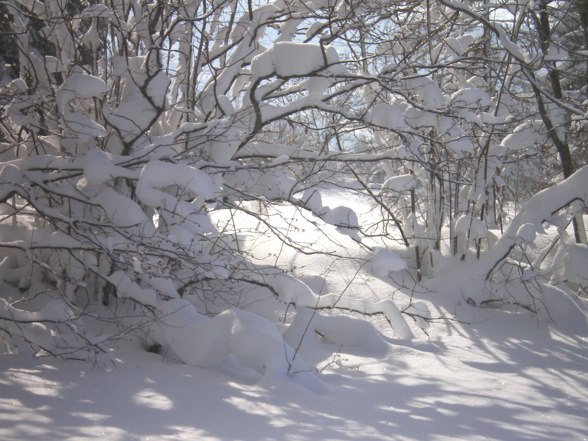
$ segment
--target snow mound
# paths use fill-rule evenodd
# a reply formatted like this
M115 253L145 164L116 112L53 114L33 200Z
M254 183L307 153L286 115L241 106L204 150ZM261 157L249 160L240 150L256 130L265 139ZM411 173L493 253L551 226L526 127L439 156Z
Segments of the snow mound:
M320 217L327 223L336 226L339 232L348 236L357 242L361 242L361 237L359 234L359 223L357 215L353 209L343 206L337 206L332 208L324 207L323 213Z
M393 301L388 299L383 301L371 302L361 299L357 299L337 294L323 294L319 296L312 291L309 286L300 280L285 274L279 273L272 276L268 275L264 276L260 281L271 286L278 296L283 302L293 304L297 307L305 307L315 309L337 309L351 311L366 315L372 315L379 314L383 315L392 327L397 338L405 340L410 339L414 337L404 318Z
M402 257L395 253L385 249L379 248L376 249L373 257L370 263L371 272L378 277L386 277L392 272L401 271L407 268L407 263Z
M359 224L357 215L354 210L348 207L342 206L336 206L338 207L331 208L325 207L325 212L321 217L326 222L333 225L349 228L359 228Z
M569 335L575 335L584 337L588 336L588 318L585 311L578 300L561 289L551 285L543 284L537 296L536 302L539 306L537 312L540 317L550 323L557 329L562 332Z
M305 344L310 339L325 344L336 346L340 349L360 348L365 352L377 354L385 354L388 350L388 346L377 329L369 321L344 315L329 316L308 308L299 308L293 321L284 334L284 339L293 347L298 347L301 343Z
M318 189L312 188L308 188L303 194L300 200L316 215L320 217L325 214L326 210L322 202L322 198L320 193Z
M304 362L284 340L275 325L267 319L256 314L242 310L227 310L212 318L199 314L191 303L183 299L174 299L159 303L158 308L163 315L160 333L164 337L166 345L185 363L205 368L214 368L223 363L230 354L234 355L242 365L257 371L265 382L290 378L313 390L321 390L322 382L312 374ZM301 374L299 379L296 374Z
M472 240L484 238L488 236L488 230L486 225L483 221L468 214L463 214L456 220L455 229L456 233L461 234L469 234L469 238Z
M588 246L583 244L571 244L566 246L562 257L563 265L563 273L566 280L576 283L581 286L588 287Z

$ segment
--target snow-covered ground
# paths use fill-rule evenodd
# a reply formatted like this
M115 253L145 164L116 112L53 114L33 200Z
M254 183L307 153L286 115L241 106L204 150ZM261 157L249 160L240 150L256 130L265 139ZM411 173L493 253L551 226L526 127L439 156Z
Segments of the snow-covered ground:
M430 330L432 340L389 345L388 352L367 356L339 353L319 364L324 369L321 377L328 388L318 393L288 381L260 385L229 362L219 371L201 369L164 360L161 356L139 351L128 353L112 367L93 367L79 363L8 356L2 357L0 377L0 438L6 441L43 440L378 440L580 440L588 439L588 345L586 341L551 336L532 320L489 313L476 327L451 325Z
M559 332L557 324L550 326L523 310L516 313L473 307L465 303L466 293L456 294L453 282L467 275L453 272L410 291L402 271L391 279L363 262L368 252L346 236L337 234L334 226L324 225L327 236L299 232L292 220L289 226L291 237L299 244L308 243L347 255L340 259L319 254L303 255L266 240L244 241L243 245L294 273L318 293L338 293L346 297L369 301L391 299L403 308L412 294L428 304L433 321L425 332L411 322L414 339L399 340L380 316L369 320L383 335L357 323L340 321L340 335L307 335L298 353L317 374L297 373L292 376L260 377L259 373L241 364L237 356L231 355L216 369L205 369L180 363L175 357L147 352L132 340L118 340L109 361L93 366L86 363L10 355L0 357L0 439L5 441L40 440L220 440L251 441L274 440L497 440L588 440L588 336ZM273 318L284 313L277 302L259 292L253 292L238 305ZM325 190L323 204L334 209L342 198ZM352 202L360 220L368 216L359 199ZM399 271L403 267L390 258L385 261ZM324 329L337 333L337 326L325 325ZM329 314L309 318L328 321ZM286 208L282 208L283 219L288 219ZM345 335L353 325L354 334Z

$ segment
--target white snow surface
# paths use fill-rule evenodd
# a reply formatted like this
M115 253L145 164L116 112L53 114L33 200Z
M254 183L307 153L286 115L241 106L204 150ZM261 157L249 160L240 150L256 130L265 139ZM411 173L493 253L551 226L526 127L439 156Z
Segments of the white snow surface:
M321 363L327 389L318 394L288 381L276 381L271 387L255 382L250 374L237 368L235 360L228 360L218 370L207 370L164 360L160 356L132 349L110 367L93 367L86 364L15 356L3 356L0 374L0 435L4 441L39 440L183 440L219 441L224 440L366 440L375 441L470 440L474 441L581 440L588 437L586 364L588 360L587 343L547 335L530 320L520 319L518 324L509 316L489 314L476 319L490 321L479 333L465 327L451 336L410 345L386 343L388 353L373 357L343 353Z
M284 325L274 325L284 314L284 306L270 294L257 291L242 299L244 311L230 309L212 319L198 313L187 300L177 298L174 286L165 280L146 280L150 289L117 272L111 276L121 295L155 306L164 316L168 327L153 331L166 334L167 344L161 354L146 352L142 342L126 336L108 347L109 361L96 364L14 355L0 355L0 439L7 441L28 440L201 441L313 441L317 440L416 441L475 441L582 440L588 438L588 375L588 328L577 319L579 300L561 301L557 287L549 285L540 301L551 315L536 317L523 310L511 312L469 306L464 300L481 288L468 282L470 274L457 265L444 271L443 276L416 286L402 269L405 256L389 248L370 252L325 223L326 236L311 230L303 233L304 219L281 205L269 208L276 227L280 212L296 243L322 247L345 258L285 250L275 258L278 245L272 238L252 240L251 249L289 266L288 275L276 275L272 284L284 301L297 304L297 310ZM361 195L322 188L318 199L308 196L309 205L323 207L352 206L360 225L372 214ZM567 277L585 277L586 248L573 246L562 255ZM57 320L67 318L68 307L61 301L19 318ZM380 260L395 273L370 274L368 264ZM0 304L0 318L23 311L5 301ZM430 312L430 316L447 318L433 321L424 333L416 323ZM393 308L415 313L415 320L395 317ZM109 323L97 322L96 339L105 333ZM346 307L372 315L348 314ZM164 301L156 297L156 290L172 299ZM386 311L394 329L378 311ZM402 322L413 337L402 335Z
M387 276L391 272L401 271L407 268L407 263L403 258L396 253L385 249L376 249L371 263L374 274L381 277Z

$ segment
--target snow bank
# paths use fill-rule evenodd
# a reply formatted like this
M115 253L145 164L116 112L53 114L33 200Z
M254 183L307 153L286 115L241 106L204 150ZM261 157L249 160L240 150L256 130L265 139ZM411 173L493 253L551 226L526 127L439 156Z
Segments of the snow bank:
M320 217L326 212L326 210L322 202L322 198L319 190L314 188L308 188L303 194L300 200L316 215Z
M214 368L221 364L226 358L229 352L230 338L230 322L226 316L221 316L211 319L199 314L191 303L183 299L175 299L162 302L158 305L158 309L162 313L161 324L165 341L162 342L174 352L184 363L205 368Z
M319 217L325 222L336 227L339 232L351 238L356 241L361 241L359 221L357 215L353 209L343 206L328 207L323 205L320 190L313 188L308 188L298 200L308 207L315 215Z
M564 280L570 281L584 287L588 287L588 246L584 244L570 244L565 246L558 259L561 262L563 275Z
M274 275L266 275L259 282L268 283L278 295L281 300L287 303L291 303L299 307L305 307L317 309L333 309L348 310L367 315L381 314L385 317L392 327L398 339L412 339L413 335L404 318L392 300L387 300L376 302L370 302L360 299L356 299L345 296L334 294L317 295L302 281L284 274L276 274Z
M457 218L455 225L455 233L466 235L467 233L470 240L474 240L484 238L488 236L488 230L486 224L481 220L468 214L463 214Z
M388 345L382 338L381 334L369 321L344 315L328 316L323 314L318 311L307 308L299 308L293 321L284 334L284 339L293 347L297 347L301 344L308 344L311 339L335 346L343 350L350 348L359 348L363 351L371 353L385 354L388 350Z
M387 277L392 272L401 271L407 268L407 263L401 256L391 251L381 248L377 248L370 262L370 269L373 274L379 277Z
M359 228L359 223L357 215L354 210L348 207L342 206L337 206L332 208L324 207L324 214L321 215L321 218L326 222L333 225L346 228Z
M322 388L322 382L312 374L309 368L287 343L273 323L264 317L242 310L227 310L212 318L205 317L197 312L192 304L182 298L159 303L158 308L163 315L162 326L167 346L185 363L207 368L214 368L224 362L229 354L233 354L243 365L260 373L264 381L272 381L276 379L291 377L296 381L301 380L304 385L314 390ZM303 378L297 379L295 374L301 374Z
M588 337L588 317L585 310L575 296L569 294L557 287L547 284L541 284L539 292L533 292L533 303L538 309L537 313L544 321L553 323L559 331L569 335L575 335L583 337ZM586 277L586 266L583 273Z

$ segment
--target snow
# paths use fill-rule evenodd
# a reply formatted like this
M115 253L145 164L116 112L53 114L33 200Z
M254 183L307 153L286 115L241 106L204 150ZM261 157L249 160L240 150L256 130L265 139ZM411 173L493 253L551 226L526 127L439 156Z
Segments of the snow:
M480 89L476 88L463 88L452 94L450 99L453 106L462 107L473 109L482 108L488 107L491 103L491 99L488 93Z
M75 97L86 98L96 97L106 93L110 90L107 84L101 79L92 75L82 74L75 74L68 76L57 92L56 97L56 101L58 108L62 113L66 112L66 104Z
M206 217L199 213L205 200L215 198L220 192L220 188L215 184L210 176L197 168L183 164L178 164L157 160L150 160L141 170L136 190L136 195L142 203L153 208L163 210L184 219L190 218L189 228L191 232L179 226L175 227L177 232L176 239L180 239L180 244L190 244L193 234L204 234L215 230ZM182 193L179 198L166 190L175 185ZM186 231L185 239L181 241L182 231ZM189 197L194 199L188 201L181 199ZM184 223L184 228L189 224Z
M532 244L536 237L537 232L536 227L533 223L525 223L518 228L516 235L517 239L521 241L526 244Z
M402 271L408 267L405 260L397 254L391 251L383 249L376 249L371 264L373 273L380 277L388 276L390 272Z
M0 415L3 422L0 431L3 441L29 439L58 440L196 440L209 441L232 440L358 440L381 441L395 439L406 441L438 440L509 441L566 439L580 440L588 436L585 364L587 355L585 343L549 336L534 327L532 321L525 322L526 333L516 338L510 317L486 314L477 318L493 321L483 327L483 335L460 327L462 333L442 342L436 339L417 345L388 344L388 353L372 358L345 352L323 363L325 369L322 377L328 388L319 394L285 381L278 381L270 387L256 383L248 373L237 368L234 361L228 359L217 372L163 360L161 356L137 350L108 367L94 367L79 363L11 356L3 356L0 377Z
M275 169L257 170L238 170L233 173L227 173L224 177L225 184L231 189L236 189L238 196L242 193L255 195L270 200L289 199L293 189L296 184L296 180L282 169L276 168Z
M378 103L371 107L365 118L366 121L381 127L393 130L407 130L409 128L405 121L402 109L397 105L392 105L384 103Z
M105 210L106 215L113 223L116 226L125 228L149 223L149 220L140 206L135 202L109 187L105 187L92 201L98 204Z
M450 136L445 142L446 147L453 152L459 155L461 155L465 153L470 154L474 154L474 148L472 143L469 137L462 133L458 133L454 134L457 136Z
M252 369L262 376L264 381L270 381L281 378L286 379L290 375L301 374L303 385L314 389L323 387L321 382L300 359L295 357L295 352L283 339L281 334L273 323L260 315L237 309L225 311L213 318L208 318L197 313L192 304L183 300L178 299L170 301L162 302L157 306L163 314L163 323L166 346L185 363L205 368L214 368L219 366L232 354L243 366Z
M331 208L325 208L325 213L321 216L324 221L333 225L341 226L351 228L359 228L359 225L357 216L353 209L343 206L339 206Z
M182 164L175 164L156 160L152 160L143 167L140 177L138 186L157 188L163 188L168 186L175 185L184 190L189 192L194 196L200 196L206 198L212 198L219 192L219 188L215 185L210 176L204 172L194 167Z
M22 310L9 304L5 299L0 298L0 319L16 320L28 322L39 321L49 321L56 322L65 321L71 318L73 314L71 308L69 308L65 302L61 300L51 300L44 308L37 312Z
M364 320L344 315L327 315L308 308L301 308L297 313L295 319L284 334L284 339L293 347L303 344L317 345L321 343L341 347L364 349L380 354L387 353L389 349L382 336L374 325Z
M118 177L137 178L138 174L126 168L115 165L111 155L101 150L95 149L91 149L85 156L83 168L84 168L84 176L88 184L95 186L99 186Z
M446 98L443 94L441 89L435 81L428 77L423 75L424 76L418 76L408 77L404 79L405 84L408 91L417 95L422 100L424 105L433 108L443 107L446 103Z
M326 212L326 210L322 203L322 198L319 190L315 188L309 188L302 194L301 200L312 212L318 216L320 216Z
M324 49L319 45L309 43L305 44L281 41L276 43L273 47L254 57L251 63L251 75L253 80L261 78L266 78L274 74L280 77L297 76L306 76L313 72L325 69L339 61L336 50L332 47L325 47Z
M588 200L588 166L516 205L502 229L489 231L479 212L492 218L493 207L484 191L493 183L503 191L512 179L513 154L534 153L547 140L546 129L523 95L529 71L524 14L533 1L502 2L483 19L465 2L443 0L399 14L408 26L389 26L379 19L401 2L287 1L261 2L185 2L160 9L164 2L87 2L65 23L66 1L17 0L13 9L20 62L2 72L5 108L0 177L0 440L167 440L312 441L588 440L588 302L588 246L574 244L567 224ZM473 69L484 26L506 49L500 71ZM571 100L562 109L547 99L546 111L563 140L569 112L584 113ZM357 47L359 25L385 37L382 44ZM429 47L411 18L425 15L436 40ZM566 54L554 42L544 60L561 60ZM48 40L55 57L35 50L38 37ZM501 192L507 210L512 192ZM505 137L499 145L491 141L498 132ZM23 79L8 78L16 68Z
M455 229L456 233L465 234L469 234L469 239L478 239L483 238L488 236L488 232L486 224L479 219L472 216L468 214L464 214L459 216L455 224Z
M529 237L528 231L531 227L525 224L532 224L535 231L541 231L543 223L550 221L557 225L557 213L568 204L575 200L588 200L588 166L584 166L565 180L539 192L529 199L521 211L512 220L503 234L492 248L482 255L479 271L490 271L493 266L501 257L506 255L517 241L519 230L525 236Z
M112 10L106 6L101 4L95 4L88 7L83 10L81 16L85 18L95 17L106 18L110 18L113 14Z
M152 288L156 289L160 293L164 294L170 298L179 298L180 296L172 280L166 278L160 277L146 276L145 279L150 284Z
M536 120L532 121L527 121L515 128L512 134L507 135L501 142L501 146L507 148L508 150L515 151L535 146L537 144L543 143L547 138L543 124L540 120Z
M141 304L149 306L154 306L158 305L156 292L152 289L147 288L143 288L133 281L122 271L116 271L108 277L108 281L115 286L118 297L123 298L130 298Z
M583 287L588 287L588 276L587 272L588 264L588 246L583 244L571 244L566 246L565 250L562 257L564 277L568 280L574 282Z
M498 26L496 28L501 45L505 48L507 52L520 62L525 63L529 57L524 54L520 47L515 44L509 37L506 30L502 27Z
M421 110L415 107L411 106L406 109L404 113L404 117L408 125L414 128L434 128L439 127L439 115L435 113Z
M464 35L456 38L454 37L449 37L444 40L444 42L454 54L458 56L462 56L468 49L470 45L475 41L474 37L470 35Z
M104 127L94 121L79 113L68 112L63 114L63 118L66 126L71 130L81 135L89 137L105 137L108 133Z
M467 283L470 274L459 267L446 269L442 277L424 282L425 293L403 278L407 261L393 249L375 248L369 252L349 239L339 249L348 257L341 260L322 255L285 252L281 258L293 265L289 274L268 274L269 268L258 266L259 280L271 284L285 304L291 302L289 319L278 324L254 312L284 316L274 297L251 297L250 311L230 309L213 318L200 314L189 300L179 297L171 280L140 275L137 281L118 271L108 277L117 287L118 294L152 306L161 320L152 324L150 336L163 345L159 355L145 351L144 343L127 334L114 341L104 354L109 361L93 364L5 354L0 359L0 439L8 441L27 439L60 440L258 440L392 440L412 441L568 439L579 440L588 437L586 363L588 359L588 327L580 301L549 285L537 300L542 308L536 317L523 310L515 313L488 308L473 308L464 301L480 286ZM301 197L312 210L351 205L360 225L366 214L360 197L323 188L311 188ZM66 319L71 312L63 300L50 303L32 314L4 301L0 307L0 315L25 313L24 319ZM585 276L586 248L571 247L561 254L568 277ZM25 335L32 339L48 335L49 322L27 327ZM98 321L92 338L99 342L112 332L107 321ZM277 248L275 240L254 244L260 253ZM417 325L427 316L447 318L430 322L425 335ZM321 238L324 249L333 249L333 235ZM466 232L473 219L464 217L459 231ZM402 318L401 310L415 315L415 320ZM313 288L299 279L319 281ZM147 180L152 185L165 185L167 181ZM324 290L314 289L322 277ZM312 240L301 233L295 239ZM528 217L520 225L534 223Z

